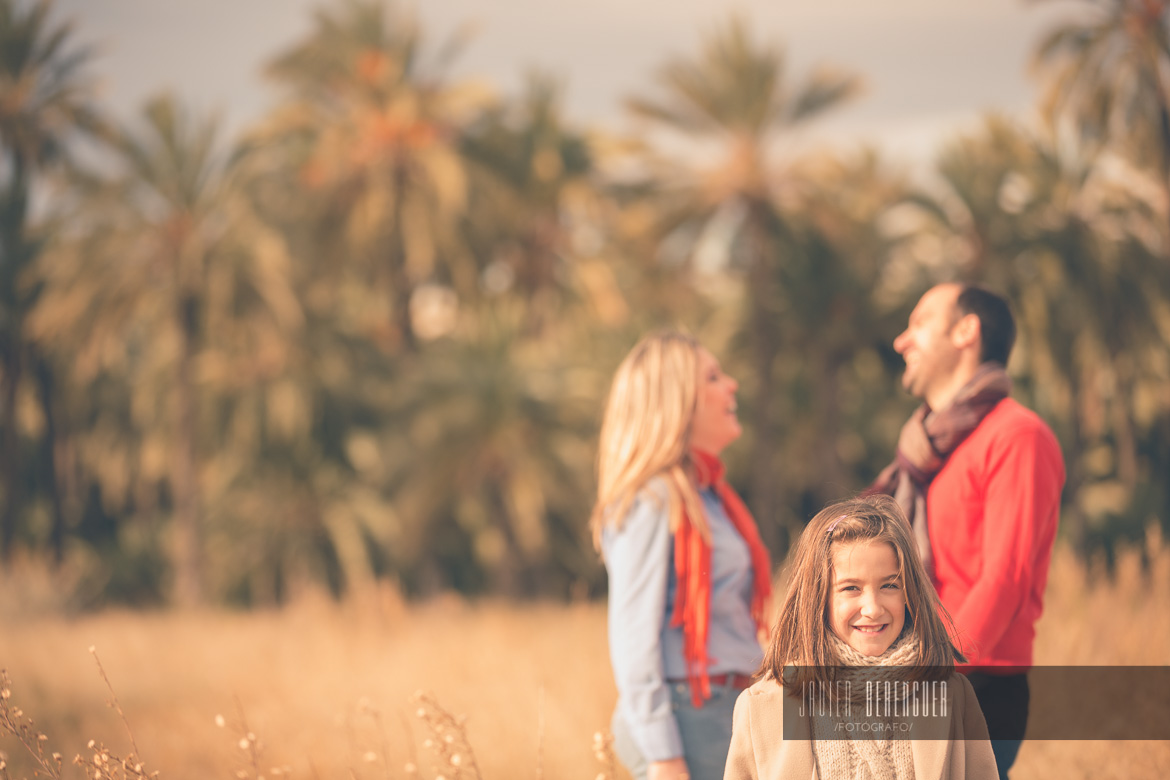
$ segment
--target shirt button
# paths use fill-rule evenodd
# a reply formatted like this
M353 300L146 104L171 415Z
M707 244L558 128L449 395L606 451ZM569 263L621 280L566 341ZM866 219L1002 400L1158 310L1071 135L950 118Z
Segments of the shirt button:
M687 686L684 684L676 684L676 692L681 694L685 694L687 690Z

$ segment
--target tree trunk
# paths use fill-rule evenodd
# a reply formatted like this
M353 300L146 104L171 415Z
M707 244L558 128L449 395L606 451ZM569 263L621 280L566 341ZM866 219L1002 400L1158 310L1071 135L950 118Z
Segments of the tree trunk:
M173 564L175 580L174 597L177 604L187 607L199 605L204 599L204 580L202 540L202 508L196 450L196 403L192 372L195 355L196 313L197 298L184 294L179 305L181 344L175 379L174 412L174 450L172 458L171 483L174 508L174 537Z
M823 506L848 494L851 486L838 451L838 441L841 431L840 392L839 375L844 359L834 352L820 356L820 380L817 393L821 406L821 424L818 438L819 446L818 470L820 475L820 483L815 487L818 506Z
M1158 109L1159 128L1160 178L1166 200L1167 212L1165 216L1170 221L1170 94L1162 80L1162 65L1160 55L1155 51L1151 56L1148 65L1152 74L1160 97ZM1163 245L1163 257L1170 257L1170 245ZM1164 236L1170 242L1170 230ZM1163 227L1170 228L1170 224L1164 223ZM1160 18L1164 10L1157 15Z
M6 564L11 560L18 518L23 501L23 481L21 477L20 439L15 416L17 390L21 374L21 361L15 335L10 332L6 336L0 355L3 359L2 387L0 387L0 424L3 435L0 441L0 474L3 481L3 494L0 506L0 559Z
M412 291L400 251L391 250L396 257L391 264L390 272L392 320L392 325L399 335L403 349L410 353L417 352L417 339L414 331L410 308Z
M28 182L25 163L20 154L12 152L4 162L10 167L10 178L0 206L0 358L3 362L0 382L0 481L3 485L2 504L0 508L0 560L7 563L11 557L24 496L21 445L16 419L16 400L23 369L23 327L24 309L17 288L17 280L32 254L24 239L24 229L27 212Z
M778 324L771 315L773 282L773 271L768 255L768 243L765 239L766 215L760 212L768 206L758 203L751 203L746 225L749 256L748 274L750 317L755 369L758 385L754 407L751 491L751 508L757 520L763 541L780 559L786 554L790 540L790 530L786 522L777 522L781 500L776 466L773 461L776 449L774 439L774 365L778 350Z
M50 538L54 563L59 566L63 562L66 527L66 522L57 454L58 444L62 437L59 427L55 401L56 387L52 371L48 362L42 355L34 354L32 359L42 411L46 425L41 467L43 474L47 476L50 504L52 512Z
M388 279L390 286L390 297L392 326L399 334L402 346L408 353L416 353L418 345L410 310L410 305L413 289L408 271L403 225L404 211L402 202L405 190L409 185L405 170L400 167L395 170L395 192L393 225L389 238Z
M528 593L527 563L512 523L507 501L500 487L504 482L506 471L500 468L498 478L488 481L488 514L492 523L500 533L504 541L504 555L502 561L491 571L492 589L495 593L514 600L522 597Z
M1166 216L1170 221L1170 109L1168 109L1164 98L1159 110L1161 150L1161 182L1166 200L1167 211ZM1163 245L1163 257L1170 257L1170 247ZM1165 236L1170 240L1170 229ZM1163 227L1170 228L1170 224Z

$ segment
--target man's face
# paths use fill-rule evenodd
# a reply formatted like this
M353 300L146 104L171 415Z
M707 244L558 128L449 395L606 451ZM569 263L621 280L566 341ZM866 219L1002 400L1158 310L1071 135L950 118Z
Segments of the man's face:
M955 303L961 290L957 284L943 284L935 287L924 294L910 315L908 326L894 341L894 348L904 358L906 365L902 381L903 387L915 397L925 399L930 395L931 391L945 385L953 376L959 365L960 352L952 337L953 327L959 318Z

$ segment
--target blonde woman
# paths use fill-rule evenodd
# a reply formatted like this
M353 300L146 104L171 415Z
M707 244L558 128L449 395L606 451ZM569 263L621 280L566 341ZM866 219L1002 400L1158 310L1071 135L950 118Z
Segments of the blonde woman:
M762 660L759 632L770 587L771 565L751 514L724 480L720 453L742 433L736 414L736 381L724 373L715 357L686 334L667 332L646 336L623 361L614 378L602 426L599 453L599 495L590 521L609 574L609 646L619 699L612 722L617 755L637 780L714 779L722 777L730 740L734 701Z

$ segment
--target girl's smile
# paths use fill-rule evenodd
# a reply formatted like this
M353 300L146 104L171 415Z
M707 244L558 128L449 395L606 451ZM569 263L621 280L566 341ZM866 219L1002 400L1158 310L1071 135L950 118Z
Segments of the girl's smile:
M906 602L901 583L901 572L893 546L888 543L863 541L852 543L834 543L832 550L832 580L829 607L829 624L834 634L856 651L868 656L875 656L883 654L900 634L904 625Z

